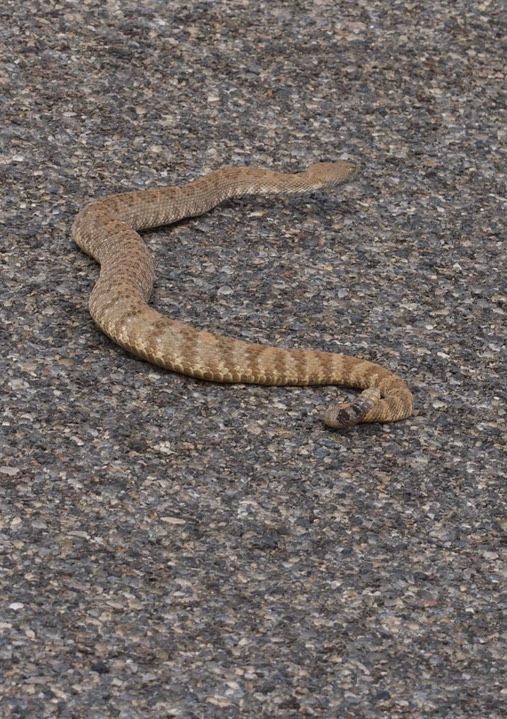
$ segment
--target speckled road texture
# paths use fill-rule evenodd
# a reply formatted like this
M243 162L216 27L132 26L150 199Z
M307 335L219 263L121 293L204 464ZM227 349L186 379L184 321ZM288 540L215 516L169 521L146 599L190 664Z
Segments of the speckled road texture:
M0 719L89 719L299 719L499 719L507 714L505 610L505 415L506 237L505 14L502 2L443 1L435 4L343 1L263 2L4 0L0 13L2 125L1 286L2 300L0 512ZM360 179L338 191L302 197L233 199L205 216L145 234L158 264L153 306L173 318L248 341L343 352L382 364L404 379L416 395L416 415L405 422L332 433L321 424L323 409L351 394L338 388L278 388L215 385L172 374L131 357L95 329L86 302L99 270L71 241L70 228L80 206L105 194L186 182L223 165L250 165L297 173L313 162L337 159L360 164Z

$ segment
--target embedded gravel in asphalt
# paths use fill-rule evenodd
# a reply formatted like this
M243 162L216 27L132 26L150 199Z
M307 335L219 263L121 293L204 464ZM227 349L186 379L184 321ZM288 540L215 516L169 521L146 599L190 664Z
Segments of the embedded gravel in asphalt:
M4 719L215 718L497 719L507 714L505 608L506 467L505 456L506 199L505 14L501 2L384 3L337 0L264 2L4 0L0 24L2 105L2 306L0 510L0 717ZM182 183L224 165L252 165L297 172L315 161L342 158L359 163L362 172L355 184L306 197L231 200L207 215L145 234L158 259L154 306L174 318L247 340L344 352L381 363L399 374L415 392L417 414L405 422L332 432L320 420L330 400L353 394L342 388L275 388L215 385L166 372L126 354L93 326L86 303L99 268L70 241L72 220L83 203L113 192Z

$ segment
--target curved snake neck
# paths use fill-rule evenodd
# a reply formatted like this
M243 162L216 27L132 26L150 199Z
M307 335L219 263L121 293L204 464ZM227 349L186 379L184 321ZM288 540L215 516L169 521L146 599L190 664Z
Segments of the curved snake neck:
M154 278L154 260L137 231L170 223L206 212L227 198L253 194L287 194L327 188L351 180L356 174L356 168L348 162L313 164L305 173L285 174L257 168L222 168L183 186L146 190L113 195L94 201L79 212L72 229L73 238L80 248L100 262L100 276L90 296L90 312L98 327L114 341L137 356L168 369L205 380L270 385L341 385L364 390L351 402L330 406L323 421L330 427L340 429L362 422L387 422L408 418L413 412L412 395L405 383L391 372L376 364L343 354L300 349L287 349L250 343L202 331L162 315L148 305Z

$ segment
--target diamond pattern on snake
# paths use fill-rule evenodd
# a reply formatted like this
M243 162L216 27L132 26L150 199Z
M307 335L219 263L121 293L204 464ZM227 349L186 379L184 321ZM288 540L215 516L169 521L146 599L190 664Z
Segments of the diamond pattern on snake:
M332 429L344 429L363 422L389 422L405 419L413 413L413 397L407 385L393 373L377 364L348 355L309 349L289 349L252 343L200 330L159 313L148 304L154 280L154 260L138 231L167 224L205 213L226 199L248 195L266 195L291 194L330 188L352 180L358 172L354 165L344 161L312 164L305 172L289 174L251 167L218 169L185 185L122 193L95 200L79 212L72 229L73 239L81 249L100 263L100 274L91 294L89 304L91 316L100 329L115 342L138 357L173 371L208 381L268 385L340 385L362 390L352 401L333 405L325 412L324 423Z

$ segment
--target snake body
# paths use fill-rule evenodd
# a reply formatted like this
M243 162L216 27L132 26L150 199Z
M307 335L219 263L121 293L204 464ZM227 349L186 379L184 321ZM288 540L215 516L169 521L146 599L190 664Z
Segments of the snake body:
M154 261L138 231L170 223L207 212L225 199L247 195L291 194L326 188L348 181L356 175L356 168L349 163L341 161L333 163L319 163L298 174L286 174L258 168L222 168L185 185L116 194L92 202L80 211L73 225L73 238L80 248L100 263L100 276L92 291L89 304L91 316L100 329L116 343L137 356L162 367L194 377L217 382L252 383L264 385L342 385L363 390L353 401L331 406L323 419L329 427L341 429L363 422L388 422L408 418L413 412L412 395L405 383L391 372L374 363L343 354L301 349L288 349L251 343L199 330L157 312L148 305L154 278Z

